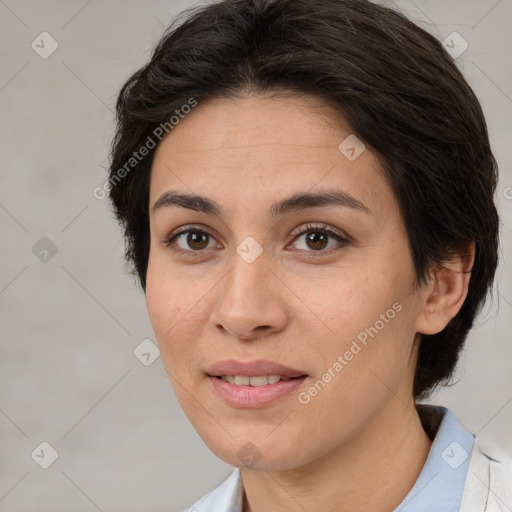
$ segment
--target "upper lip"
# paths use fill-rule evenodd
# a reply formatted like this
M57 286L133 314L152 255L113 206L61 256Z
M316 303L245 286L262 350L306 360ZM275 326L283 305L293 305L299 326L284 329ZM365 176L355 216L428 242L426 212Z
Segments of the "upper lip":
M306 375L305 372L287 367L278 363L266 360L243 361L231 360L223 360L215 363L206 370L207 375L219 377L227 375L236 376L249 376L278 375L292 378Z

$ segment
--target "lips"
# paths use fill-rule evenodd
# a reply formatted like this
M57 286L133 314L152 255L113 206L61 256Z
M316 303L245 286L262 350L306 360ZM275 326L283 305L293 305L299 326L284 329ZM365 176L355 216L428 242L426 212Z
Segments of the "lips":
M300 388L308 377L307 373L271 361L261 360L246 362L242 362L234 360L226 360L215 363L206 371L213 393L231 407L240 408L259 408L268 407L274 404L280 399Z
M249 377L276 376L283 377L283 380L301 377L307 375L304 371L297 370L268 360L259 360L248 362L242 362L234 360L223 360L214 364L205 371L211 377L222 377L226 376L235 377Z

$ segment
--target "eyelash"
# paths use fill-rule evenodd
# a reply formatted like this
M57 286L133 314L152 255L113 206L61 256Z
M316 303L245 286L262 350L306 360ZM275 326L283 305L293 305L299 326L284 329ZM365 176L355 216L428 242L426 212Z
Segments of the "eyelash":
M331 237L340 244L336 247L325 250L322 249L317 251L312 250L308 251L303 251L307 256L313 258L340 250L351 243L349 239L332 230L325 224L313 224L309 223L299 227L293 234L293 238L292 243L296 242L299 237L307 233L314 232L322 233ZM174 246L174 243L179 236L191 232L199 233L210 237L215 238L205 230L197 226L190 225L182 228L178 231L172 233L165 238L163 242L166 247L177 253L186 255L193 258L198 257L203 257L205 250L187 250Z

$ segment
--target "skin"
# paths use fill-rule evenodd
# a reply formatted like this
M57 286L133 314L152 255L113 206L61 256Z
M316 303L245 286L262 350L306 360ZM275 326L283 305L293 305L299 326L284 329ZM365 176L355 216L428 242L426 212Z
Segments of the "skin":
M228 463L242 468L245 512L323 510L327 512L361 510L390 511L399 505L413 486L427 458L431 442L421 426L412 394L416 352L422 334L439 333L459 310L467 294L469 275L460 272L472 265L472 248L470 261L455 256L446 268L436 271L426 285L414 287L415 275L407 236L396 199L382 175L379 159L369 146L352 162L337 147L353 131L318 98L301 96L279 97L249 95L234 99L215 100L199 105L162 141L156 151L150 182L150 207L168 190L209 197L223 208L222 216L175 206L163 207L150 212L151 241L146 293L148 311L165 366L179 402L198 433L213 452ZM229 406L212 391L206 370L214 362L226 359L250 360L269 359L309 374L301 388L263 409L242 409ZM397 302L403 307L307 405L300 404L297 395L318 380L365 328L372 326ZM371 213L336 205L318 206L271 217L269 205L296 193L325 191L339 188L364 203ZM296 228L310 224L318 236L318 226L330 229L350 240L344 245L333 238L320 250L303 235L294 236ZM168 235L189 224L211 233L201 249L187 244L186 234L169 246ZM235 252L238 245L250 235L264 251L250 264ZM238 453L249 441L260 458L254 466L245 466Z

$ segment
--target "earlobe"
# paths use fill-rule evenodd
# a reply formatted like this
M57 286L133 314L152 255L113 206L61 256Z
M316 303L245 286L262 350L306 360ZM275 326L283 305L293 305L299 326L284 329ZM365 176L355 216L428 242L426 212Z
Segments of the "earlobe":
M422 295L422 308L416 322L416 332L429 335L441 332L453 317L455 317L462 306L467 295L475 253L475 242L468 242L454 251L450 260L443 263L442 267L432 271L432 276Z

